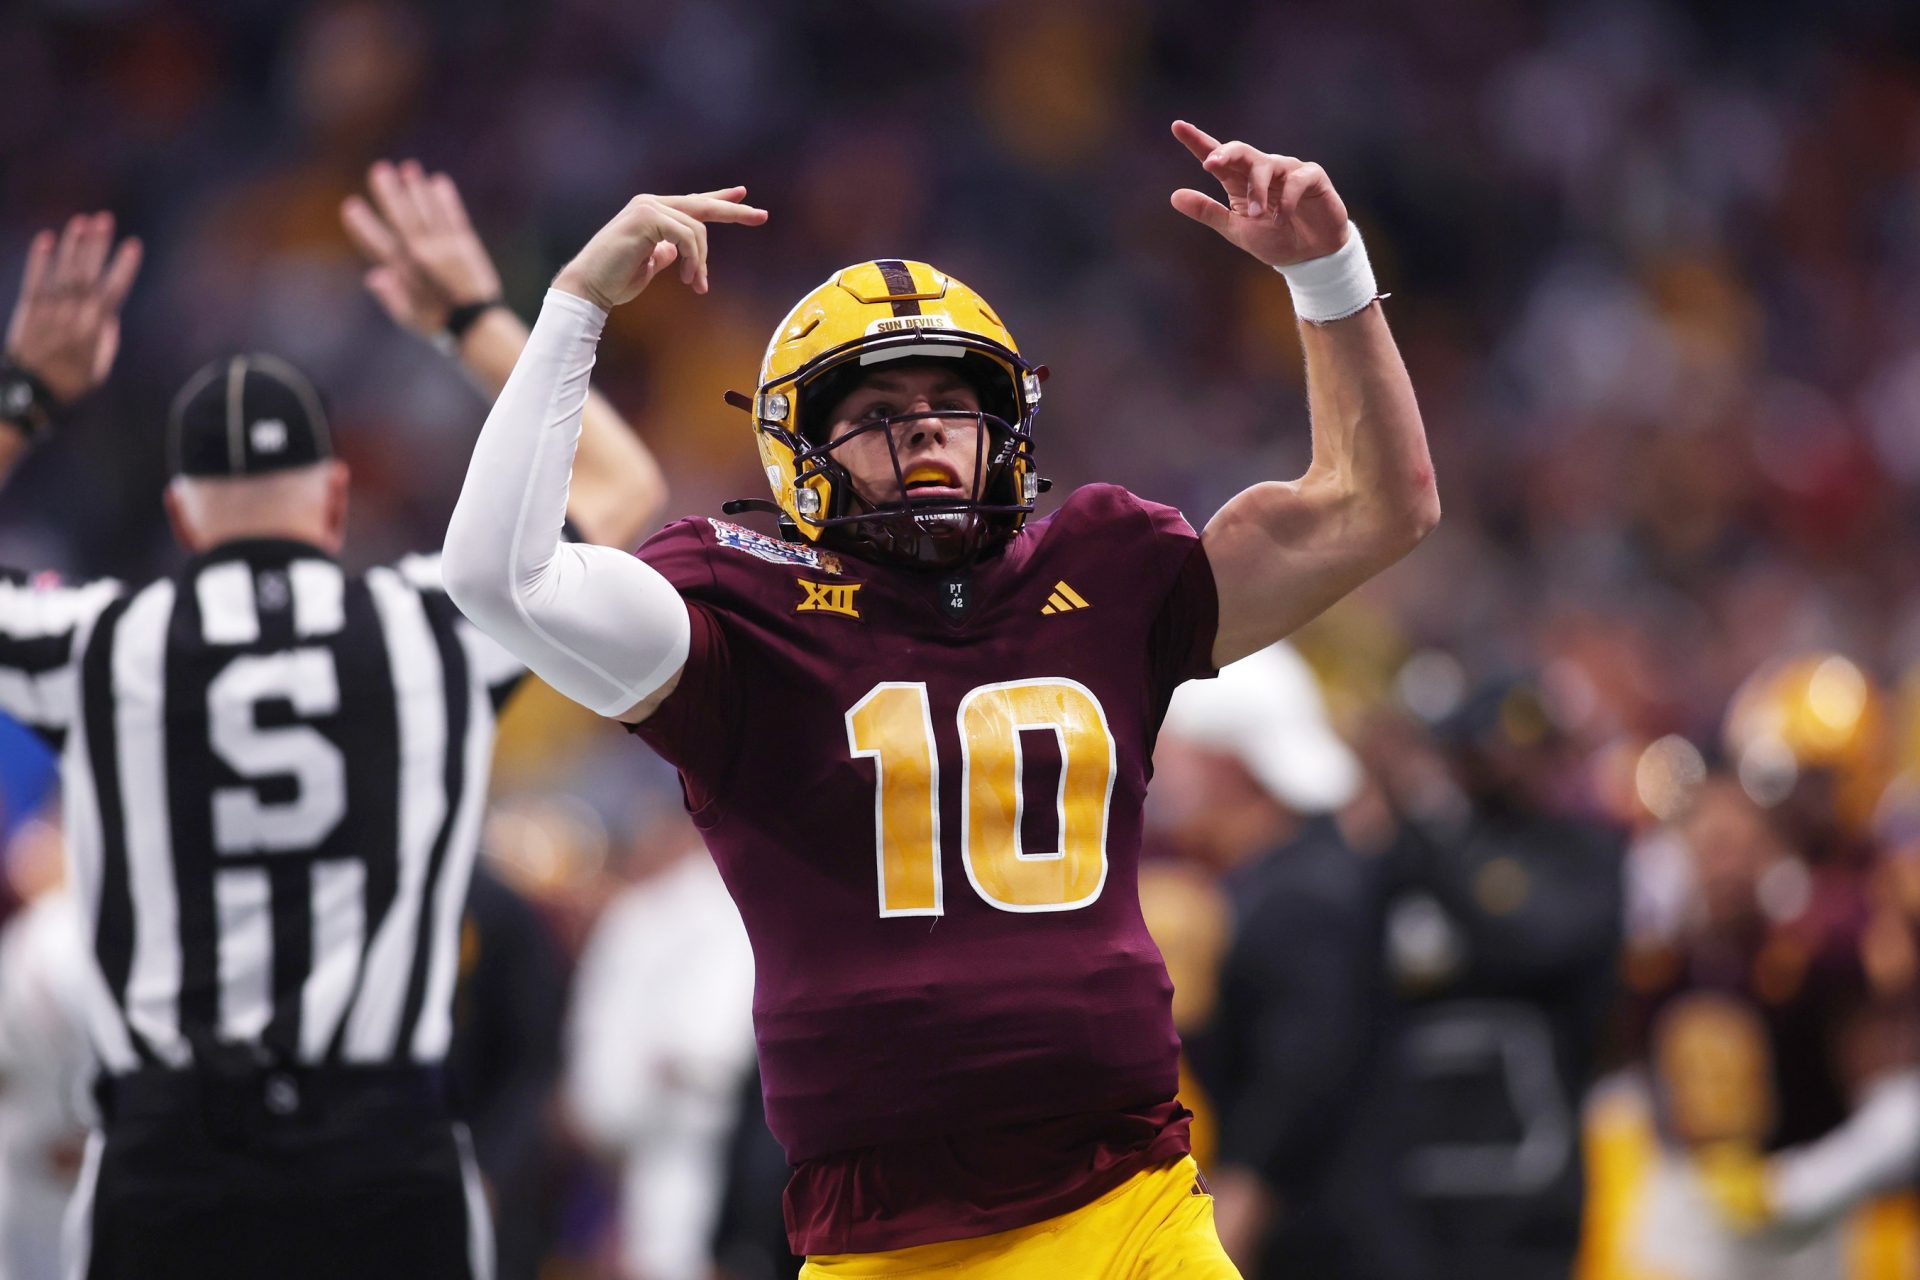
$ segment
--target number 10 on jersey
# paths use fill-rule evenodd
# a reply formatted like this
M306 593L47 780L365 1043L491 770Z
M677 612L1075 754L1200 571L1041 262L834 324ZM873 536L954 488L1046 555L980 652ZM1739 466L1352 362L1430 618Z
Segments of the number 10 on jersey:
M990 684L973 689L961 701L956 719L961 753L961 859L972 887L991 906L1014 913L1081 909L1098 899L1107 874L1106 836L1118 754L1102 706L1091 690L1071 679L1049 678ZM876 762L875 827L881 916L942 915L945 896L940 865L940 763L925 682L879 683L844 714L851 755ZM1026 800L1021 731L1052 731L1058 741L1061 764L1056 802L1058 849L1038 852L1024 850L1021 833Z

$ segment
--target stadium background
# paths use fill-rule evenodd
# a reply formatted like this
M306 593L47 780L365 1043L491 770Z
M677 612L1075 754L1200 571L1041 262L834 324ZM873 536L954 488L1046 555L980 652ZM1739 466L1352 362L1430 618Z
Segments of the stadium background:
M351 564L438 544L483 407L449 363L392 327L366 295L336 212L373 158L415 156L454 175L523 315L551 273L629 194L743 183L774 218L763 231L716 233L711 296L662 287L616 316L598 366L601 383L663 458L675 516L761 491L744 421L719 394L751 383L765 335L791 300L842 263L888 253L933 260L991 297L1030 354L1054 369L1037 435L1041 469L1062 487L1110 479L1203 520L1249 477L1297 475L1308 457L1300 362L1283 285L1166 205L1193 167L1165 130L1171 117L1324 163L1366 233L1431 436L1447 518L1427 545L1301 638L1345 723L1392 697L1446 697L1395 678L1408 653L1446 652L1427 683L1515 668L1537 671L1567 712L1599 806L1642 833L1657 826L1698 759L1739 764L1722 731L1735 690L1771 660L1808 651L1842 655L1868 683L1834 738L1836 759L1880 790L1920 755L1920 8L1904 3L1344 3L917 0L913 3L455 3L31 1L0 14L0 280L9 299L29 234L78 210L109 208L149 246L113 381L15 479L0 502L0 561L132 579L178 562L159 505L165 405L188 371L230 349L275 350L307 369L325 391L355 480ZM645 753L533 695L502 745L511 871L570 950L614 887L643 872L677 797ZM603 1182L581 1172L562 1248L580 1274L608 1215ZM44 763L18 741L7 752L6 813L17 826L45 786Z

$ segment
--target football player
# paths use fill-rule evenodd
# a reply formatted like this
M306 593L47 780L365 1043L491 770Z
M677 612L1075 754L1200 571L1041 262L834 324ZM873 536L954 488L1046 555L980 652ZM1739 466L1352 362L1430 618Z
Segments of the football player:
M767 1115L794 1168L785 1203L789 1236L814 1277L944 1273L1002 1277L1231 1276L1188 1145L1166 971L1143 925L1136 887L1142 803L1155 731L1174 687L1272 643L1408 552L1439 518L1432 469L1413 392L1387 327L1361 239L1319 165L1216 139L1181 121L1174 135L1224 188L1225 202L1183 188L1172 205L1287 278L1302 325L1315 456L1305 476L1246 489L1197 536L1177 512L1110 485L1088 485L1038 521L1033 424L1043 376L980 294L925 263L883 258L839 270L779 322L747 408L785 539L704 517L671 524L633 556L561 542L562 511L581 407L605 317L672 268L695 293L707 292L709 223L762 224L742 188L632 200L557 277L525 352L483 429L448 536L446 570L459 606L563 692L628 726L680 769L688 805L741 912L756 955L755 1020Z

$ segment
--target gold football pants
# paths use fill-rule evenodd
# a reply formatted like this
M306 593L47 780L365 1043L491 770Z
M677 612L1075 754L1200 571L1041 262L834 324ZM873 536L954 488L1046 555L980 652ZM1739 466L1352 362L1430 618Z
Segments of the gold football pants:
M1170 1165L1140 1173L1096 1201L1065 1214L1024 1227L994 1234L882 1252L815 1256L802 1268L801 1280L889 1280L910 1277L938 1280L965 1277L990 1277L1007 1280L1241 1280L1221 1245L1214 1226L1212 1197L1199 1189L1197 1164L1187 1156Z

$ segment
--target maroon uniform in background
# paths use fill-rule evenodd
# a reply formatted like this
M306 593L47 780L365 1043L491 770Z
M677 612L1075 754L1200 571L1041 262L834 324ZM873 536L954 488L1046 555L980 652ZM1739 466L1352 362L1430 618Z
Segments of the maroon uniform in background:
M787 1195L788 1230L796 1253L870 1252L1003 1231L1063 1213L1186 1151L1188 1114L1176 1103L1177 1049L1165 966L1143 923L1136 890L1141 814L1155 735L1174 687L1210 671L1218 608L1211 571L1196 535L1179 513L1100 484L1083 489L964 572L919 571L780 542L720 521L694 517L667 527L639 552L686 598L693 623L690 652L678 688L637 732L681 770L689 807L742 914L756 955L755 1017L768 1121L796 1168Z
M1779 923L1757 920L1749 927L1673 946L1646 949L1632 958L1628 970L1637 998L1632 1008L1635 1051L1653 1067L1665 1125L1674 1138L1689 1144L1736 1139L1768 1153L1813 1142L1840 1125L1853 1109L1851 1083L1839 1068L1850 1056L1848 1039L1876 1033L1876 1010L1911 1008L1912 989L1880 990L1867 954L1872 907L1863 875L1830 867L1816 873L1808 904L1797 916Z

